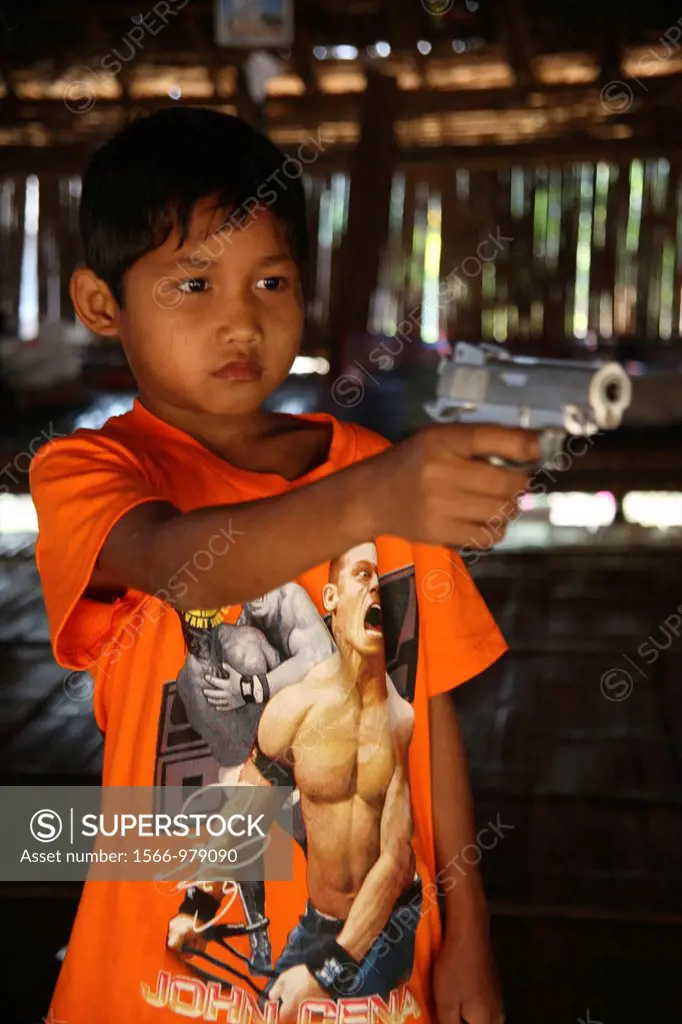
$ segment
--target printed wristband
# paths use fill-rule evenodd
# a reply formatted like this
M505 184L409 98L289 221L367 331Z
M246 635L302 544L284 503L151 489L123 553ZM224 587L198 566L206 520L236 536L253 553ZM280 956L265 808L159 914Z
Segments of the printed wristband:
M213 921L221 905L221 901L209 893L198 887L193 886L186 890L185 896L179 909L179 913L194 915L204 924Z
M356 995L360 986L360 964L334 939L330 937L312 947L306 955L305 963L308 969L320 986L329 994L336 998Z
M270 697L270 688L266 674L259 674L254 677L253 675L242 675L240 681L240 686L242 697L246 704L266 704ZM257 694L257 688L254 682L254 678L257 679L261 689L261 692Z

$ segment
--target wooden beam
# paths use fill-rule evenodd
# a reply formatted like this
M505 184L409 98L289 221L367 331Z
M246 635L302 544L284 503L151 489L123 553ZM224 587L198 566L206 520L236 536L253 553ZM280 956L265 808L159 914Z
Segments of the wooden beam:
M440 180L445 181L452 172L452 165L469 169L543 165L556 167L577 161L605 160L616 163L637 158L664 157L682 162L682 136L676 141L646 138L604 140L575 134L558 139L543 139L521 144L495 144L460 146L409 147L396 149L396 168L409 167L412 174L430 181L436 186ZM3 170L6 174L42 174L58 168L61 173L81 173L92 151L92 143L49 147L19 146L0 147ZM327 146L316 160L314 174L326 174L349 169L356 146ZM294 156L297 148L282 146L285 152L289 149Z
M350 199L347 230L341 247L339 285L334 298L330 320L330 349L334 363L331 369L332 375L339 376L345 339L356 333L364 333L367 329L371 297L376 284L388 229L391 187L396 147L393 126L397 105L397 84L394 79L378 74L370 74L365 95L360 141L353 154L350 167Z
M445 113L474 112L498 113L507 110L528 111L527 89L516 86L506 89L474 90L417 90L397 91L397 118L403 120ZM326 94L271 98L265 102L268 128L300 126L308 131L316 130L321 122L359 121L364 93ZM4 109L2 120L3 127L14 128L27 124L39 123L51 130L74 131L74 117L60 98L35 100L21 100L16 110ZM571 85L536 85L533 89L535 109L565 105L592 105L595 114L577 112L576 116L582 116L586 129L598 121L601 112L598 83L579 83ZM628 123L633 123L639 117L646 126L657 109L673 114L682 100L682 72L668 76L654 77L646 80L646 91L627 113ZM135 111L141 114L174 104L167 96L134 100ZM97 98L94 109L98 112L111 110L121 106L121 99ZM183 100L183 105L206 107L221 102L207 98L196 99L189 97ZM607 117L605 112L602 123L625 123L625 115ZM79 115L76 127L81 132L86 130L88 114ZM93 126L93 135L99 130Z
M531 29L522 0L499 0L495 6L498 16L500 35L504 44L518 86L524 89L535 87L536 81L532 66L532 60L535 55L533 46Z
M614 81L619 81L623 78L622 63L622 32L621 17L617 0L597 0L595 8L595 27L596 47L599 63L600 83L604 85Z
M318 84L316 62L313 53L314 38L311 32L307 21L304 16L302 6L298 3L294 3L294 40L292 48L292 60L294 69L304 83L308 94L313 96L318 94Z
M453 161L457 166L473 168L520 166L561 166L568 163L601 160L614 162L625 161L637 158L662 157L679 159L682 155L682 136L674 143L653 139L621 139L605 140L580 136L535 140L529 143L505 145L494 144L463 146L415 147L400 149L398 153L398 164L421 165L424 174L432 176L436 167L436 174L450 175Z

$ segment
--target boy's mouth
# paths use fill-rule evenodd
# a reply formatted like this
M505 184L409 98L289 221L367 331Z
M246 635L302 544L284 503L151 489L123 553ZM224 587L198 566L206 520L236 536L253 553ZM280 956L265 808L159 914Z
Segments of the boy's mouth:
M249 382L260 380L263 374L262 368L258 362L254 360L237 360L225 364L219 369L213 372L213 376L226 380L237 382Z

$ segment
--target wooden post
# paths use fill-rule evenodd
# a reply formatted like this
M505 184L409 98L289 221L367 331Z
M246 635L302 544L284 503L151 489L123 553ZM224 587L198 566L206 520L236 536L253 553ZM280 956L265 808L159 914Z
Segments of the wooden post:
M237 71L236 103L239 115L255 129L263 133L267 133L267 129L265 105L254 100L249 90L246 73L245 61L238 63Z
M350 196L347 231L341 249L339 263L339 277L335 288L330 325L331 365L332 375L337 376L341 369L343 341L351 332L366 332L372 293L376 286L382 251L387 239L395 148L393 125L397 109L399 93L395 79L368 71L361 121L361 136L350 162Z
M596 43L600 69L600 81L604 86L613 81L618 81L623 78L622 65L622 21L620 5L614 0L597 0L595 8L595 21Z
M532 63L534 55L530 24L525 9L523 0L498 0L497 11L500 33L504 43L509 63L514 73L518 85L524 89L534 87L536 83Z
M670 222L671 237L675 244L676 254L673 290L672 330L674 336L679 336L679 326L682 320L682 252L677 242L676 231L678 219L680 212L680 200L682 196L682 165L678 162L672 162L671 166L668 199L668 206Z
M14 219L16 182L12 179L8 178L0 181L0 215L8 217L7 230L0 231L0 334L9 331L11 321L15 315L13 287L10 275L10 265L16 257L14 242L15 225Z
M60 198L58 216L59 264L60 286L60 315L62 319L71 319L75 316L69 293L69 284L72 273L82 258L82 254L78 221L78 200L72 193L70 176L62 175L60 182Z
M6 293L9 297L10 315L11 321L18 326L20 290L24 246L25 226L26 176L14 176L14 197L10 237L12 241L11 246L11 259L7 268L7 286Z
M40 202L38 248L38 271L39 315L41 323L48 319L55 318L59 312L59 298L54 292L58 270L59 174L52 173L40 177Z

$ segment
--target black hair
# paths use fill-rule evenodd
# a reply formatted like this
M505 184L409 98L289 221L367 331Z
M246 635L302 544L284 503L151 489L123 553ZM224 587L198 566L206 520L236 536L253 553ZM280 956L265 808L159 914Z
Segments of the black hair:
M84 175L80 211L80 225L86 265L107 284L119 306L123 307L123 276L140 257L164 244L175 226L185 242L193 207L202 198L216 196L218 207L248 215L248 201L262 200L283 225L292 254L306 280L308 245L304 190L301 179L278 175L287 157L268 139L240 118L207 109L175 106L133 121L92 155Z

